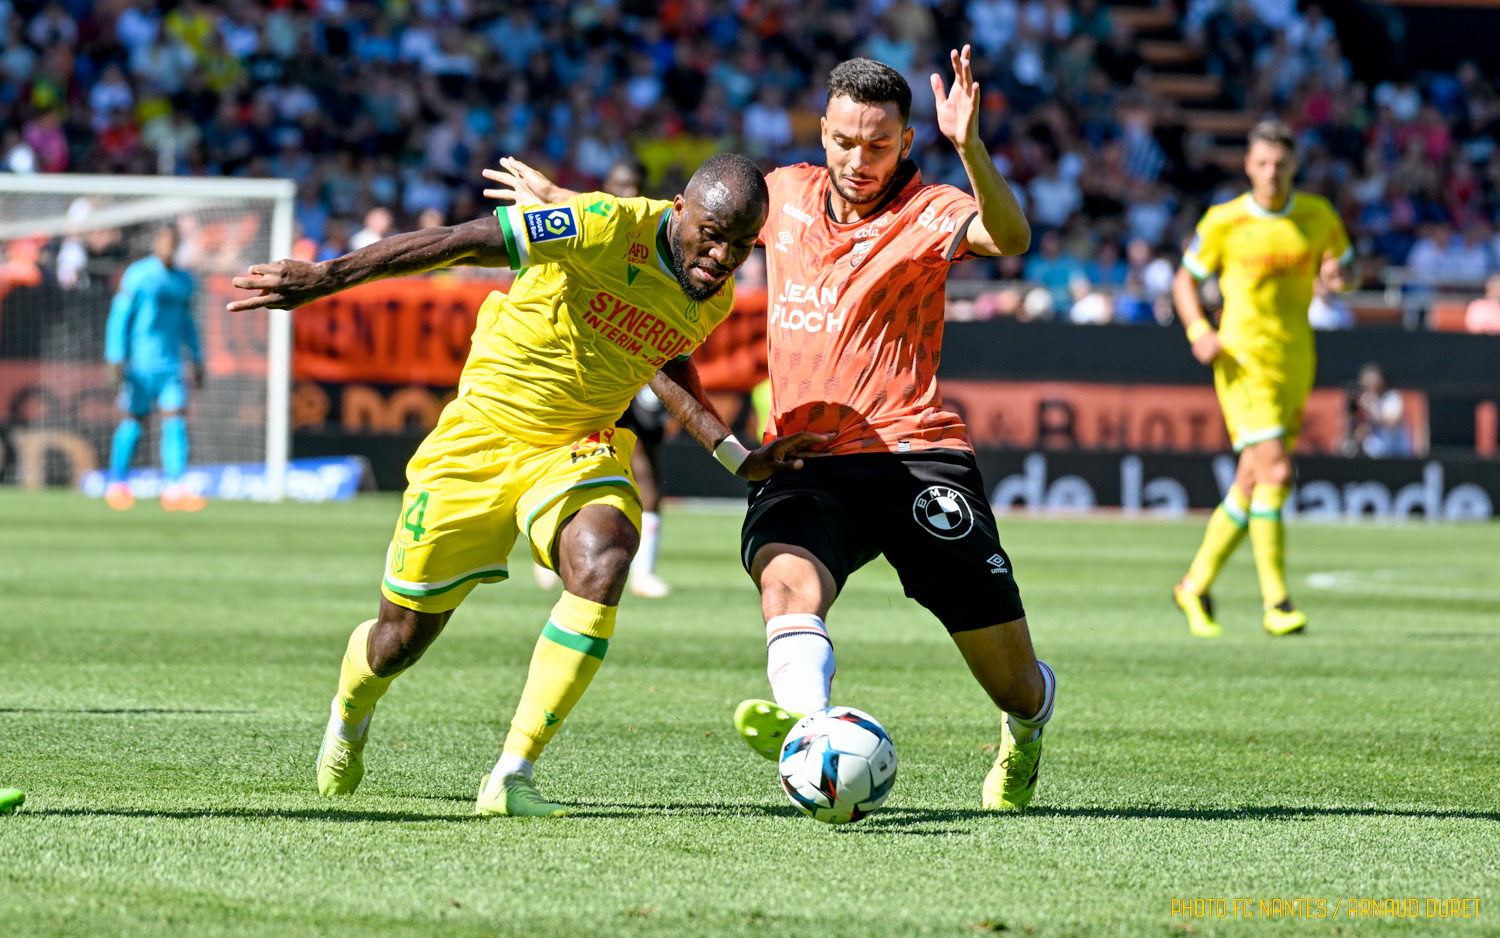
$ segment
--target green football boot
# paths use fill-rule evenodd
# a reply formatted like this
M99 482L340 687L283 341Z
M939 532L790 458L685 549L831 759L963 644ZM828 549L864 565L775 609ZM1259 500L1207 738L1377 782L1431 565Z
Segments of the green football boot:
M503 777L493 791L489 790L490 775L485 775L482 780L476 804L476 814L483 816L537 817L565 817L570 811L563 805L546 801L540 794L533 780L518 772Z
M781 748L791 727L805 715L779 708L774 702L760 699L748 699L738 705L734 715L735 728L753 751L770 761L779 761Z
M1302 611L1295 608L1288 598L1275 606L1268 608L1264 611L1263 626L1266 632L1274 636L1287 636L1301 631L1307 626L1307 617Z
M368 725L363 739L354 742L346 741L338 735L334 723L331 719L318 754L316 776L319 793L325 796L350 795L357 789L365 773L362 752L368 739Z
M1187 617L1190 633L1195 636L1211 638L1222 636L1222 628L1215 619L1213 603L1208 593L1196 594L1185 588L1184 584L1180 583L1174 588L1174 600Z
M1002 720L1002 741L995 761L983 784L982 791L982 807L994 810L1019 810L1026 807L1034 795L1038 780L1042 741L1041 731L1035 740L1021 745L1016 742L1008 727L1008 721Z
M21 807L25 801L25 792L19 789L9 788L0 788L0 814L11 814Z

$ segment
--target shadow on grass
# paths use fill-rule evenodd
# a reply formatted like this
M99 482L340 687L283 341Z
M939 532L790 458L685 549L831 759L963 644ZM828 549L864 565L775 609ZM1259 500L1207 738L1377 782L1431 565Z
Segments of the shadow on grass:
M1500 822L1500 812L1457 810L1414 810L1359 808L1254 806L1241 808L1201 809L1158 807L1035 807L1018 814L977 809L941 809L895 808L882 810L857 823L837 828L841 832L909 836L942 836L972 833L971 827L951 825L979 820L1019 821L1040 818L1089 818L1131 820L1287 821L1334 817L1446 819ZM437 814L414 811L325 808L305 809L209 808L195 809L53 808L27 811L31 816L193 819L268 819L348 822L382 822L393 823L433 821L463 823L488 819L469 814ZM573 820L608 819L643 819L656 816L725 819L740 818L801 819L801 814L791 806L697 803L665 803L635 804L575 802ZM471 802L467 796L414 796L421 800Z
M1414 810L1366 808L1258 806L1217 809L1147 807L1033 807L1016 814L979 809L928 809L902 808L884 809L860 824L861 829L905 829L915 825L1001 818L1089 818L1135 820L1266 821L1314 819L1321 817L1354 817L1476 820L1500 822L1500 812L1444 809ZM950 828L940 833L957 832Z
M150 715L154 714L175 715L236 715L249 714L255 712L246 710L224 710L159 708L0 708L0 713L28 714L33 713L102 715Z
M463 823L486 819L471 814L433 814L399 811L349 810L333 808L317 809L230 809L167 809L163 810L110 808L50 808L25 811L31 816L76 817L115 817L149 819L269 819L350 822L416 822L433 821Z

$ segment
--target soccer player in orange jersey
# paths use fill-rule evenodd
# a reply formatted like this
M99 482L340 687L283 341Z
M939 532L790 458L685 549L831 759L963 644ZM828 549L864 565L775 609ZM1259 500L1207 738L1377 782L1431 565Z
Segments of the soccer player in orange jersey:
M950 90L933 74L939 129L955 146L969 175L973 196L950 186L924 184L910 155L915 131L908 124L912 91L897 71L867 59L850 60L832 70L822 132L827 165L800 164L770 172L771 210L763 229L770 297L768 338L772 401L768 439L809 431L824 437L804 469L753 485L742 535L742 562L760 589L768 643L768 672L775 701L746 700L736 711L736 725L755 751L774 760L787 730L802 714L828 706L835 658L823 621L850 573L882 554L896 567L906 593L935 614L952 636L974 676L1002 712L1000 752L981 790L984 807L1023 808L1035 792L1043 726L1051 716L1056 682L1052 670L1035 658L1011 562L1002 547L963 421L944 407L936 382L943 328L944 284L951 263L974 255L1022 254L1030 243L1030 226L976 132L980 95L966 48L950 53L956 78ZM657 381L652 385L675 417L729 467L746 451L682 384ZM504 196L523 188L549 202L566 197L527 167L509 160L486 176L510 187L487 193Z

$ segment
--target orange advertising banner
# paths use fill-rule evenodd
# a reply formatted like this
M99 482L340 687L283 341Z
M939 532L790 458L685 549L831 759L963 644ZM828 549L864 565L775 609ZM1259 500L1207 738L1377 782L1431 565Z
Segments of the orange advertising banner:
M940 387L945 403L962 413L975 446L984 447L1180 452L1221 452L1232 449L1215 392L1211 386L1119 385L1070 382L942 381ZM1347 403L1343 390L1319 388L1309 398L1296 451L1304 453L1336 453L1347 432ZM1405 416L1410 438L1418 454L1426 450L1428 420L1426 395L1404 390Z
M358 382L456 387L469 350L478 310L491 293L509 286L503 280L426 276L382 281L353 288L303 307L294 313L294 379L334 383Z
M294 313L293 377L298 381L413 385L456 387L470 346L478 310L491 292L507 290L510 282L492 279L467 279L438 275L381 281L360 286L305 306ZM711 391L748 391L765 378L765 290L745 290L736 295L735 309L695 356L705 388ZM212 373L227 373L244 363L247 355L264 354L264 336L241 335L242 327L226 318L209 324L207 337Z

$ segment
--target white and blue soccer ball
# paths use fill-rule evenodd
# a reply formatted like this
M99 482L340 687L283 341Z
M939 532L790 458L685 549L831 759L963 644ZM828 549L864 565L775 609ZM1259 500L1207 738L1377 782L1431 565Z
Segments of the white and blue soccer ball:
M807 714L792 727L781 750L780 771L782 786L794 805L807 816L824 823L841 824L859 820L880 807L893 789L897 768L896 750L887 732L873 716L850 707L833 707Z

